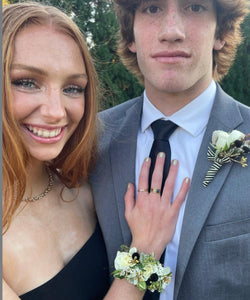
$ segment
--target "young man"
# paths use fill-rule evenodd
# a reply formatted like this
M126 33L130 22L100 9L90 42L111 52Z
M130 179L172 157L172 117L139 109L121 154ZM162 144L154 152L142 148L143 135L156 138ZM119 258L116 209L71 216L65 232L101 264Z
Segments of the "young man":
M185 177L191 177L191 186L186 200L181 209L174 236L165 253L165 264L171 267L173 275L170 285L158 298L162 300L176 299L181 300L221 299L243 300L250 299L250 262L249 258L250 236L250 198L249 194L250 166L243 168L237 163L227 163L222 166L213 180L206 188L203 181L212 163L207 157L207 151L214 131L219 130L229 132L235 129L246 134L250 133L250 109L236 101L223 92L217 81L227 73L232 63L237 47L241 43L240 24L247 12L245 0L142 0L115 0L117 18L121 29L121 39L118 46L119 53L126 67L136 75L145 86L145 91L143 95L99 114L105 127L100 139L100 150L98 163L92 178L93 189L97 213L102 228L112 270L115 256L120 244L130 244L130 233L124 217L124 196L128 182L138 183L138 175L143 159L148 156L154 139L151 124L158 119L170 120L179 126L169 138L171 149L171 158L179 160L180 166L173 197L180 188L181 180Z

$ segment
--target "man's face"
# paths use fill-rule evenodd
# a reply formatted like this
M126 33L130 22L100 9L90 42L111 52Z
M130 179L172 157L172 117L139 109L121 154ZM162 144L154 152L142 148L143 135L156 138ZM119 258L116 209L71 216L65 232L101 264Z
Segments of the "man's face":
M135 14L134 25L134 35L135 41L129 46L129 50L137 54L138 63L145 80L145 87L149 98L152 102L155 95L160 93L164 95L180 93L191 95L195 97L201 93L210 84L212 77L212 63L213 49L220 50L223 46L223 42L215 38L216 24L216 16L213 1L209 0L148 0L142 2Z

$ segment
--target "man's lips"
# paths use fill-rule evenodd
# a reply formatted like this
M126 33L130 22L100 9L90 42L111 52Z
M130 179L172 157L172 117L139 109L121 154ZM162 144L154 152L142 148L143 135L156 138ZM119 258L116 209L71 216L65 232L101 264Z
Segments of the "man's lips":
M158 52L152 55L153 58L162 57L182 57L189 58L190 56L191 55L184 51L176 50L178 51L166 51Z
M156 60L160 62L164 62L173 63L181 61L184 59L190 58L191 56L190 54L184 51L179 51L179 50L177 51L166 51L158 52L153 54L152 57L153 58Z

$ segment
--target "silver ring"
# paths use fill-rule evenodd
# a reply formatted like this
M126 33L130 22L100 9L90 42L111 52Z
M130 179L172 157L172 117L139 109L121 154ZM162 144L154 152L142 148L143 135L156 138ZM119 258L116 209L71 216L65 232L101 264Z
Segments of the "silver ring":
M161 191L161 189L155 188L151 188L151 192L154 193L159 194Z
M138 189L138 192L148 192L148 189Z

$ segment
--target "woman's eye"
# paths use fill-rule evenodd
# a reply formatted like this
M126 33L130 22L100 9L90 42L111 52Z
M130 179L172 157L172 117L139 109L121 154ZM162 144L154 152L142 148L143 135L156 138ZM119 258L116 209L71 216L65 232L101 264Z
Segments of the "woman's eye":
M144 11L148 13L149 14L154 14L158 12L159 12L160 9L158 9L160 8L154 5L150 5L152 6L147 7Z
M63 90L63 91L65 94L69 94L73 95L82 94L84 92L84 88L77 86L68 86L68 87Z
M36 84L35 80L31 79L20 79L12 81L12 85L13 85L20 88L25 89L35 89L37 88L37 84Z

